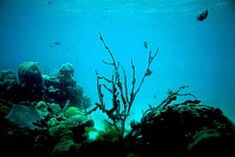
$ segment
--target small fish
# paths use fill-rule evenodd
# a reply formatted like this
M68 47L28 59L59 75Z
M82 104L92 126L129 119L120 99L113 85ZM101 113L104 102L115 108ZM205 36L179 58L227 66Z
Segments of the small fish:
M58 41L54 41L56 42L51 43L50 47L53 48L60 46L61 43Z
M61 44L59 41L55 41L54 44L54 45L58 45L57 46Z
M197 16L197 20L200 21L201 21L205 20L208 16L208 10L206 8L206 10L202 12L202 13Z
M148 45L146 41L144 41L144 48L147 49L148 49Z

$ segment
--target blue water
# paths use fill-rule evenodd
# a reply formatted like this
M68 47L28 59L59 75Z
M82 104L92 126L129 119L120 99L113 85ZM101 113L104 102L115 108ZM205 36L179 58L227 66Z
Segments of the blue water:
M135 101L130 119L140 119L143 110L147 109L149 104L156 105L160 103L166 96L166 92L170 89L176 89L182 85L190 85L186 92L190 92L197 96L203 103L221 108L227 116L235 121L235 43L235 1L231 0L140 0L100 0L96 1L86 0L0 0L0 69L8 68L16 70L18 65L25 61L34 61L38 62L43 72L52 73L64 63L71 62L75 69L75 77L79 84L83 86L85 94L91 98L93 103L98 102L96 87L96 82L95 69L101 74L110 76L112 69L108 66L103 64L102 59L106 60L110 59L102 44L99 39L99 33L101 33L118 61L124 66L127 72L127 76L131 77L131 70L130 61L132 57L137 70L137 79L140 79L144 72L147 63L148 51L145 50L142 42L147 41L149 45L154 51L159 47L159 53L152 66L153 75L145 80L144 84ZM206 9L210 11L207 19L201 22L196 20L197 15ZM102 115L98 112L92 116L97 119L101 119ZM55 45L54 42L59 42L59 45Z

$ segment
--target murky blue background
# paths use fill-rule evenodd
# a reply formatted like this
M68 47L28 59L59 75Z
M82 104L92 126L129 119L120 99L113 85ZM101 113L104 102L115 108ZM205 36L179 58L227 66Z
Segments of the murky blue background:
M155 51L158 46L160 48L159 54L152 66L153 74L151 77L147 78L133 106L131 118L140 119L143 110L147 109L149 104L156 105L160 103L166 96L167 89L176 89L182 85L189 85L189 89L185 92L190 92L197 96L203 103L219 107L232 119L235 120L235 16L235 1L230 0L117 0L0 0L0 69L8 68L16 70L18 65L25 61L35 61L39 63L43 73L53 73L64 63L71 62L76 70L75 77L79 84L83 86L85 94L91 98L93 103L98 102L96 87L96 81L95 70L98 70L100 74L110 75L112 71L109 66L102 64L102 59L109 60L108 55L99 39L98 32L102 33L104 38L114 54L117 60L126 68L127 76L131 77L131 72L130 59L132 58L136 66L138 79L143 75L147 62L148 52L144 49L143 42L147 40L151 49ZM210 11L207 19L201 22L196 20L197 15L206 9ZM99 113L95 113L96 119L99 119ZM55 45L54 42L59 42L59 45Z

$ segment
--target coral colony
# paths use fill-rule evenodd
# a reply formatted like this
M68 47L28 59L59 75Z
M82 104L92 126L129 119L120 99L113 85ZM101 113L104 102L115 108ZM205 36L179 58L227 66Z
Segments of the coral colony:
M143 45L148 51L148 61L144 72L140 80L136 80L136 67L133 61L131 61L132 78L128 79L124 67L115 59L114 54L106 43L102 35L99 33L99 38L111 60L102 62L111 67L113 70L109 77L101 75L97 70L96 75L97 86L93 90L97 89L98 101L94 104L91 103L90 98L84 95L82 86L78 85L74 77L75 72L72 65L69 63L62 65L56 74L42 74L38 63L30 61L22 63L19 67L17 73L10 70L3 70L0 74L0 143L1 153L11 156L15 154L25 156L62 157L68 156L71 157L79 156L84 157L92 157L96 156L107 157L145 157L160 156L193 157L210 156L214 154L226 156L233 152L235 144L235 129L234 125L222 112L219 108L215 108L204 104L196 97L190 93L183 92L189 86L183 86L176 90L169 90L166 98L159 104L152 104L143 114L142 118L138 121L132 121L128 124L127 123L136 99L146 78L152 75L151 65L157 56L159 49L154 52L150 50L146 40ZM108 117L104 122L105 126L105 130L97 130L90 115L98 110L102 111ZM106 94L111 94L111 105L106 104L104 97L110 98ZM92 131L97 134L96 138L90 138ZM176 101L178 97L182 97L182 102ZM131 126L128 130L126 124Z
M113 73L110 79L104 76L100 76L97 71L96 73L97 77L97 88L99 100L94 110L98 108L107 115L112 122L106 121L106 123L107 123L113 127L119 132L120 132L120 136L123 137L125 132L125 126L127 117L130 115L131 108L134 102L135 98L140 90L145 78L151 75L151 72L150 67L152 62L157 55L158 51L158 48L157 51L153 54L151 50L149 51L148 62L146 70L142 77L142 78L139 84L136 89L136 77L135 75L136 71L134 63L131 60L132 72L132 79L131 81L132 85L130 93L129 94L128 87L128 82L125 70L122 65L122 71L124 76L124 80L121 80L120 67L119 63L114 58L113 54L105 42L101 34L98 35L100 35L100 39L111 58L111 62L110 62L103 61L104 63L113 67ZM104 95L102 92L102 88L106 89L107 91L111 93L112 97L112 108L110 109L106 109L106 108L104 100ZM101 81L103 81L106 83L101 84ZM110 84L111 88L108 88Z

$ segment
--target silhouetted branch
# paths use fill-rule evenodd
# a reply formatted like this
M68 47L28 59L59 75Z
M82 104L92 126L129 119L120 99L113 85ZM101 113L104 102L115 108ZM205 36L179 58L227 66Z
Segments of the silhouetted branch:
M99 33L100 39L108 53L109 53L110 58L111 56L112 62L107 62L108 64L112 64L114 67L116 71L118 68L117 64L116 63L115 59L111 51L105 42L101 34L102 33Z
M186 88L188 88L187 84L186 86L181 86L178 90L174 92L175 91L169 91L168 94L167 98L162 101L156 108L164 107L170 104L171 102L176 100L178 96L190 96L196 99L197 97L190 93L179 93Z
M132 105L136 96L140 90L143 83L146 77L150 76L152 74L152 70L150 70L150 67L152 62L157 55L159 50L158 48L157 50L152 56L152 52L150 49L149 53L148 62L146 70L143 76L142 77L142 78L136 91L134 91L135 81L135 67L132 61L133 77L133 83L132 92L131 92L129 105L128 112L129 114Z
M136 81L136 71L135 66L132 60L131 61L132 74L131 89L130 93L129 94L128 87L128 82L126 72L123 66L122 65L123 83L120 77L119 64L115 59L112 52L104 40L104 39L100 33L99 32L99 37L104 47L107 51L111 59L111 62L103 61L104 64L113 66L114 70L114 72L111 79L108 78L103 76L98 75L98 72L96 72L97 80L97 89L98 93L99 103L96 103L96 107L98 108L107 115L112 122L112 123L109 124L115 127L115 128L120 129L121 135L121 137L124 137L126 120L130 113L131 108L138 93L139 92L146 77L150 76L153 72L149 69L158 52L158 48L154 55L151 50L149 51L148 62L146 69L136 90L135 91ZM106 109L106 107L103 99L104 95L102 92L102 87L110 93L112 94L112 106L110 109ZM103 84L101 84L101 80L103 80L106 82ZM109 88L108 84L112 86ZM147 45L145 48L148 49Z

